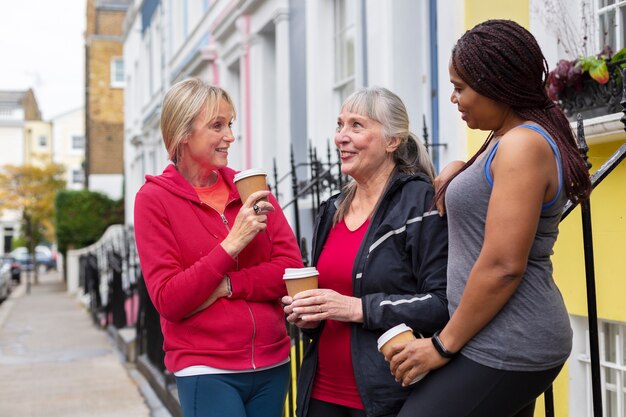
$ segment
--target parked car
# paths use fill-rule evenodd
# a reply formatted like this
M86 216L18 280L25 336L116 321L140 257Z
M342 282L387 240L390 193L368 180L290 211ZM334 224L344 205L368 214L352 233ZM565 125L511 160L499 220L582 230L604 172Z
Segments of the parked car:
M14 257L9 254L3 254L2 257L2 264L10 264L11 278L15 283L21 283L21 273L22 267L20 263Z
M35 259L37 267L43 267L48 271L57 268L57 262L56 253L46 246L39 245L35 247ZM22 265L22 269L27 270L33 270L32 259L26 247L18 247L11 252L11 255Z
M5 263L3 262L0 266L0 301L5 300L10 295L12 283L11 285L11 267L9 263Z

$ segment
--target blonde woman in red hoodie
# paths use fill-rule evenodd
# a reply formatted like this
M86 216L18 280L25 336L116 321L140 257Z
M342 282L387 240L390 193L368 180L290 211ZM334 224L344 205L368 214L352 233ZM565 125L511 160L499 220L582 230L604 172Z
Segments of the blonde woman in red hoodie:
M285 268L302 266L301 256L294 236L275 198L267 191L256 192L242 202L233 183L235 171L227 167L228 152L234 138L231 127L235 112L231 98L224 90L197 79L190 79L175 84L167 93L162 104L161 127L164 143L172 162L161 175L146 177L146 182L135 197L135 234L144 279L151 298L161 317L161 325L164 337L165 365L176 377L179 397L185 417L203 416L268 417L281 415L289 379L289 344L280 298L287 293L282 278Z

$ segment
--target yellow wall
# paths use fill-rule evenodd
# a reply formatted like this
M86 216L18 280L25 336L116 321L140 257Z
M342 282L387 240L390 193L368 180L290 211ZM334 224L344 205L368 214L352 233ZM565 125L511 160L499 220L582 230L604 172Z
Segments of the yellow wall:
M465 16L464 21L465 25L465 29L470 29L477 24L489 19L507 19L514 20L528 29L530 16L529 10L529 0L511 0L507 1L499 0L465 0ZM467 129L468 145L468 151L469 155L473 155L487 137L488 132Z
M626 280L623 279L626 268L626 195L626 162L623 162L593 191L591 201L592 227L598 318L626 322L626 311L623 307L623 299L626 292ZM587 316L585 273L581 216L580 208L576 208L560 225L560 234L555 246L553 259L555 280L562 293L569 313L574 315ZM626 139L626 134L621 133L621 139L614 142L590 146L589 161L593 164L591 171L598 169ZM567 416L568 397L567 370L564 368L555 384L555 411L557 416ZM536 416L544 416L536 411Z
M525 27L529 27L530 16L529 12L530 8L529 4L529 0L511 0L507 1L499 0L465 0L465 25L468 30L475 25L485 20L492 19L510 19L515 21Z
M598 306L598 316L605 319L626 322L626 311L623 307L626 284L624 277L626 266L626 162L622 162L592 193L591 208L594 245L594 257ZM570 314L586 316L587 312L583 249L580 210L576 209L561 225L559 238L555 247L553 259L555 270L555 278L562 292ZM622 139L614 142L592 146L589 152L589 161L593 164L592 171L596 170L613 154L626 138L626 134L622 134Z

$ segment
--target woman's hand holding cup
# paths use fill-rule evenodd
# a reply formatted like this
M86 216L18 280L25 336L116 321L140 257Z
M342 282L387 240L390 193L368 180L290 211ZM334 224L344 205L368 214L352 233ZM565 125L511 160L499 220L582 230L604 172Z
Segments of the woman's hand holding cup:
M307 328L314 328L319 326L320 321L304 321L301 315L293 312L293 298L287 295L282 298L283 308L286 315L286 320L300 328L306 329Z
M274 208L272 204L266 201L260 201L271 193L267 190L263 190L252 193L243 204L234 222L228 235L221 244L225 251L233 258L237 256L252 240L257 234L264 231L267 226L267 213L273 212Z

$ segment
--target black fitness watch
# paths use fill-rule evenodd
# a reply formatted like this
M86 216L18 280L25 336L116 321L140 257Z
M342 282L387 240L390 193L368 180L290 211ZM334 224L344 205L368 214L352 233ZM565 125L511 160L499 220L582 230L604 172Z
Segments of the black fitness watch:
M444 346L439 337L441 330L437 330L433 335L431 339L434 346L438 353L443 357L447 359L451 359L455 357L458 353L459 352L452 352L450 351Z

